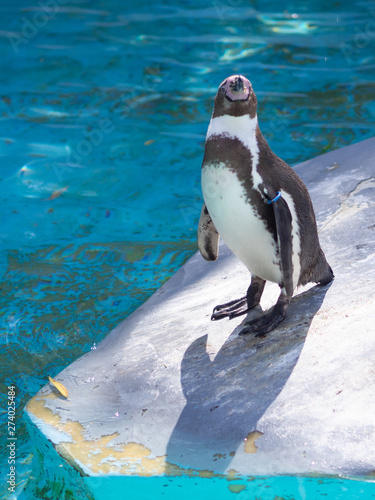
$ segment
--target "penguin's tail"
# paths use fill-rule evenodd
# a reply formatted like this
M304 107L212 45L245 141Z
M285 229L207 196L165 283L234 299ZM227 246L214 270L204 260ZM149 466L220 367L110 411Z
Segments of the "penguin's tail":
M318 261L313 273L312 279L311 281L318 283L323 286L328 284L334 279L334 275L333 271L331 267L328 263L324 254L322 250L321 250Z

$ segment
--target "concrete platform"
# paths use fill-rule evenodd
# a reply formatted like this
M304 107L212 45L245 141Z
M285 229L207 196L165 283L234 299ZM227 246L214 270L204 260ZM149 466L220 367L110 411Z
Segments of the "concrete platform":
M355 475L371 474L375 468L375 143L375 138L317 157L294 168L308 186L315 207L322 246L336 276L331 286L297 290L283 324L264 338L238 337L242 318L210 322L210 314L215 305L243 295L249 283L249 273L223 244L218 262L206 262L197 253L153 296L115 329L93 350L69 366L56 377L70 392L67 400L48 383L27 405L25 410L33 423L67 461L83 475L104 477L109 475L161 476L166 475L227 478L241 476L282 474ZM278 286L268 284L261 305L263 309L273 305L278 295ZM248 316L261 312L259 307Z

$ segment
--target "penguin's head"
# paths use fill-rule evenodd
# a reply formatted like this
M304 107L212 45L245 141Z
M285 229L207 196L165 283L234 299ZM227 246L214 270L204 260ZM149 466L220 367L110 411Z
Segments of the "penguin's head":
M223 116L221 115L241 116L247 114L254 118L256 114L257 104L257 100L250 81L242 75L232 75L222 82L215 97L215 101L213 117Z

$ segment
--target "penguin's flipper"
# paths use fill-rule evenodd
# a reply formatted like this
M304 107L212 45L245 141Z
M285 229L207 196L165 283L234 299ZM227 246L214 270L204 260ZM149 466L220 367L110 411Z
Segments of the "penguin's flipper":
M285 289L286 293L290 298L293 294L293 274L292 251L292 218L290 210L285 200L281 195L279 191L277 194L273 189L268 189L268 199L267 203L273 208L275 219L277 235L283 280L283 285Z
M204 204L202 208L200 219L198 227L198 247L200 252L202 256L205 260L212 261L216 260L218 256L218 252L219 242L220 236L210 216L205 204Z

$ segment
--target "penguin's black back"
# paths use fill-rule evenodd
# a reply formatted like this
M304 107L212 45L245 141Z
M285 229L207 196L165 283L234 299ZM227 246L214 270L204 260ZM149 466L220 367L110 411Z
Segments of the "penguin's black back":
M309 282L318 282L323 284L331 281L333 277L333 273L328 263L320 246L315 215L311 199L307 189L304 183L292 168L281 159L273 153L258 126L256 134L259 147L259 160L257 169L262 178L267 180L276 191L281 189L290 194L293 199L298 220L300 243L300 256L301 270L298 285L303 285Z

